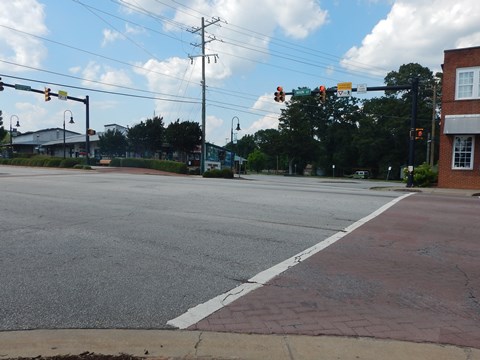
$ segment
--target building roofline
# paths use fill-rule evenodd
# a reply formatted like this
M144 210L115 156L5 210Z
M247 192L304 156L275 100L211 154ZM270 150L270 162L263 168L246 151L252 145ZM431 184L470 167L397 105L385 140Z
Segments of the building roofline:
M475 46L471 47L461 48L454 49L450 49L444 50L444 53L451 52L463 51L475 49L479 49L480 51L480 46Z

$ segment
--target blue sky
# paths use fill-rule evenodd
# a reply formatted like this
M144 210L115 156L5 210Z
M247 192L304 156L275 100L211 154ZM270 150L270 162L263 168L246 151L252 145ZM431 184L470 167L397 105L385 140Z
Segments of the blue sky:
M480 46L480 5L477 0L334 0L330 1L308 0L67 0L11 0L0 2L0 72L5 83L27 85L39 90L48 85L54 93L64 89L71 96L90 99L90 126L100 132L105 124L115 123L126 126L132 126L156 114L164 117L166 126L177 119L201 122L201 60L200 35L191 31L200 27L203 16L207 24L214 19L221 20L206 28L206 53L211 55L206 65L207 105L206 140L222 146L229 141L232 119L238 116L242 130L238 137L268 128L277 128L281 105L273 101L273 93L279 84L289 91L302 85L315 89L320 85L334 86L339 82L350 81L354 84L381 85L386 74L405 63L415 62L439 72L444 50L462 47ZM56 99L46 102L41 94L6 88L0 95L0 108L4 114L4 124L7 129L12 115L18 115L22 132L62 126L66 109L74 113L75 125L66 125L69 130L85 133L85 106L81 103Z

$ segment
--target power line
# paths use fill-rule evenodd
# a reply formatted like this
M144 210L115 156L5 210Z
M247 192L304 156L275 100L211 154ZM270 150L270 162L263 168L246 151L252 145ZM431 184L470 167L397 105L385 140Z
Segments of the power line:
M323 68L328 70L331 68L338 72L349 74L354 73L362 77L377 80L378 76L372 77L370 69L385 74L387 70L374 66L361 63L359 62L349 61L358 68L365 71L346 70L324 63L324 67L308 61L303 57L294 58L290 56L292 52L282 52L271 49L267 53L263 48L257 47L246 42L243 42L237 39L230 39L222 35L222 39L228 39L232 42L226 42L234 46L238 46L245 49L265 54L276 53L280 55L279 57L287 60L300 63L306 65ZM301 53L325 59L338 61L343 59L342 57L303 46L260 33L256 31L232 24L222 20L225 25L221 28L247 36L262 40L268 39L271 43L289 50L294 50ZM196 18L200 18L187 12L159 0L155 0L156 2L172 9ZM173 2L193 12L206 16L200 12L177 1ZM143 9L142 13L146 13L153 18L159 17L148 10ZM138 8L122 0L110 0L116 2L126 3L128 7ZM181 29L185 29L186 25L178 23L175 25ZM234 28L242 29L243 31L232 29Z
M1 77L6 77L21 80L29 81L43 84L47 83L53 85L69 88L101 93L137 98L159 100L171 102L179 102L184 103L199 104L199 101L187 100L183 100L163 98L153 96L139 95L103 90L95 89L70 85L59 83L28 78L18 77L5 74L0 74ZM19 65L0 59L0 62L2 62L24 67L34 70L60 76L64 76L79 80L82 80L104 85L122 88L135 91L140 92L155 94L162 94L150 91L132 88L113 84L109 84L100 82L99 81L83 79L78 77L66 75L47 70L35 68L23 65Z

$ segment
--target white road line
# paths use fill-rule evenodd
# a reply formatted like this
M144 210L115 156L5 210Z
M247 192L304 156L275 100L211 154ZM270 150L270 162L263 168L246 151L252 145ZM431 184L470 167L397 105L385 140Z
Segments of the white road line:
M369 215L346 227L344 231L340 231L317 244L286 260L270 268L259 273L241 285L229 291L187 310L187 312L174 319L168 321L167 324L180 329L185 329L217 311L250 292L263 286L269 281L286 270L292 267L333 244L356 229L379 215L403 199L414 193L408 193L391 201Z

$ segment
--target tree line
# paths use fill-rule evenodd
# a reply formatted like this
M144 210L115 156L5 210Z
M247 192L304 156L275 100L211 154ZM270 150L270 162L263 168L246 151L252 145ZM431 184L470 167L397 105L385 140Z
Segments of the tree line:
M148 119L127 129L126 133L116 130L108 130L104 133L99 135L99 146L101 154L110 157L124 156L128 153L144 158L161 158L163 152L177 152L180 156L180 161L185 161L187 153L194 151L197 146L201 144L201 138L202 134L200 126L197 122L189 121L180 122L179 119L171 123L165 128L164 124L163 117L154 116L152 119Z

